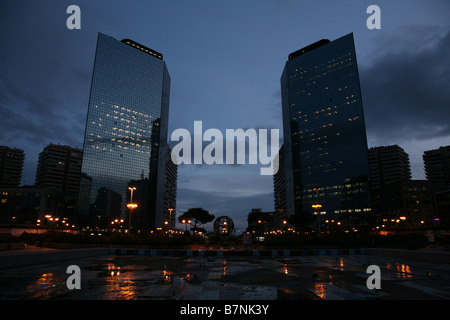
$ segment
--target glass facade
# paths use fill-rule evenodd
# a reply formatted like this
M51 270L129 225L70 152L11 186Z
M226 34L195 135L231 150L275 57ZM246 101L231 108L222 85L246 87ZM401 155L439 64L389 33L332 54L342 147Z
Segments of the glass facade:
M165 178L159 176L165 172L157 170L165 163L167 140L167 131L170 87L170 76L161 54L130 40L119 41L99 32L93 71L84 142L82 170L77 218L79 224L107 225L113 218L126 218L128 210L126 204L131 200L129 186L131 181L147 181L152 185L135 191L136 198L146 199L151 196L156 197L158 181ZM146 219L140 219L144 227L152 228L159 223L156 205L158 199L152 199L153 207L145 212ZM152 194L142 195L150 189Z
M282 96L283 123L286 154L287 193L291 193L287 206L287 214L306 211L320 213L328 218L341 217L345 214L352 214L367 213L371 210L368 188L368 162L366 134L353 34L349 34L334 41L322 40L291 54L285 66L281 80ZM313 209L312 205L318 203L323 206L319 209Z

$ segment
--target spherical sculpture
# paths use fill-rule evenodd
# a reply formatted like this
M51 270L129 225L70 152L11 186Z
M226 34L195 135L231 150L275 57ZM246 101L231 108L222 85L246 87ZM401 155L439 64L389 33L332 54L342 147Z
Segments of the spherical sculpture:
M216 233L220 236L230 236L234 229L234 223L232 219L230 217L226 216L219 216L214 222L214 229Z

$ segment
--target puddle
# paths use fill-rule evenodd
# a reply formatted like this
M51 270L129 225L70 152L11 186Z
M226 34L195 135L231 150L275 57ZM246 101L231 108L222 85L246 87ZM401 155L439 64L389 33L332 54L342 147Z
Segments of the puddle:
M386 264L386 269L393 271L395 271L397 274L397 279L402 280L412 280L412 275L411 270L409 265L398 263L393 264L389 263Z
M128 267L128 268L123 266L111 264L107 264L106 266L100 266L90 267L86 269L93 271L97 271L96 277L105 277L110 278L119 277L125 273L130 271L134 271L132 268Z
M62 287L62 285L65 285L65 281L63 279L59 278L53 273L45 273L40 275L36 280L29 284L26 288L27 293L29 293L31 299L44 299L49 298L52 293L53 293L57 287Z

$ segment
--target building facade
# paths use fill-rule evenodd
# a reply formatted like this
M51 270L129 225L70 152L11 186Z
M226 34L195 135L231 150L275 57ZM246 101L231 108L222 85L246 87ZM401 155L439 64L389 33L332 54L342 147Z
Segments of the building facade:
M450 189L450 146L443 146L438 149L430 150L423 153L423 158L425 169L426 178L435 184L436 190L437 192L444 191Z
M366 133L353 34L349 34L333 41L322 40L290 54L281 78L282 106L284 138L286 153L285 164L287 204L288 216L295 213L314 212L324 218L348 219L354 221L365 217L371 210L368 180L369 175ZM313 204L320 204L321 208L312 209Z
M147 47L128 39L120 41L99 32L93 71L84 142L80 198L77 214L78 225L108 225L112 219L125 218L127 214L127 200L130 196L129 182L148 179L150 193L143 197L157 197L151 200L152 204L143 214L149 219L142 219L146 224L138 226L144 230L164 225L163 204L164 200L156 190L164 192L165 172L170 85L170 77L165 63L161 54Z
M130 181L128 187L130 191L127 195L127 203L135 202L139 206L133 210L128 209L126 221L135 229L138 229L142 226L151 226L151 229L161 228L162 229L171 229L175 228L177 183L177 177L178 167L171 159L171 150L167 145L167 156L165 160L164 177L165 181L155 184L151 184L152 178L146 178L138 180L134 180ZM162 225L154 225L154 216L145 213L152 212L151 208L156 207L156 205L161 208L163 223ZM133 197L131 200L131 189L133 189ZM162 203L157 203L157 200L162 200ZM153 186L159 186L157 189Z
M15 148L11 148L6 146L0 146L0 187L16 187L20 185L21 181L24 161L25 155L23 150Z
M436 204L440 226L450 227L450 190L446 190L446 191L437 192L436 195Z
M402 148L397 145L393 145L389 146L383 146L370 148L368 153L369 159L370 185L372 189L377 189L394 182L411 179L411 172L409 156Z
M50 144L39 154L38 165L37 165L35 185L46 190L52 194L57 194L61 195L58 200L56 214L62 217L66 217L73 224L79 190L82 159L82 150L68 146L60 145Z
M376 221L372 224L379 227L379 230L386 229L434 227L438 225L435 192L433 184L429 181L425 180L401 180L385 186L379 190L381 196L379 210L377 205Z
M71 222L69 217L64 216L62 204L64 200L64 195L60 192L37 186L25 186L16 187L0 187L0 224L6 226L30 226L43 225L51 227L62 226L62 221L67 221L62 218L68 218L67 222ZM52 219L57 217L57 221Z
M37 186L44 187L48 189L53 189L64 194L69 199L77 199L79 188L81 170L82 156L82 150L68 146L61 145L49 144L39 155L35 183Z
M285 160L286 156L284 143L280 148L276 157L278 157L278 168L277 172L273 176L274 198L274 206L275 210L274 215L274 223L277 227L282 225L282 221L284 221L287 217L288 208L287 207L288 204L287 199L286 188L287 184L286 177L287 179L285 168ZM294 209L290 208L291 212Z

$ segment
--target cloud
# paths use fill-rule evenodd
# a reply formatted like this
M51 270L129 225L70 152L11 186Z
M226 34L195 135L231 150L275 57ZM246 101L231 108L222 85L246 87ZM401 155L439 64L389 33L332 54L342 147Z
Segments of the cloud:
M58 97L47 92L23 88L16 84L12 84L5 81L0 81L0 111L2 115L0 137L3 141L10 140L17 140L34 144L45 144L51 142L57 142L66 143L70 145L80 145L82 133L82 126L79 122L79 117L74 113L69 111L67 105Z
M421 140L446 137L450 137L450 89L450 32L438 33L438 29L427 26L416 26L406 36L402 30L385 38L379 45L383 53L374 59L371 65L360 69L360 75L366 122L369 139L386 144L402 141Z

